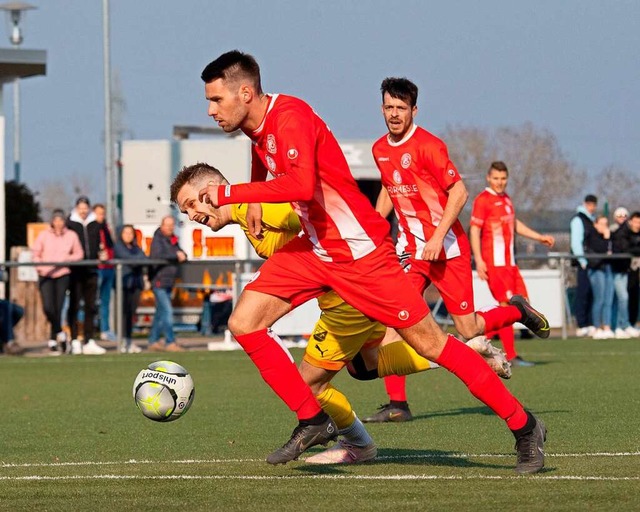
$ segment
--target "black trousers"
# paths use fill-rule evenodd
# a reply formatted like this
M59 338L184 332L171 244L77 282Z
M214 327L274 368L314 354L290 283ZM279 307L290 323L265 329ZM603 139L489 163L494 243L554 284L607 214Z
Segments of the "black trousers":
M123 289L123 309L124 331L124 337L128 339L132 338L133 325L133 321L139 302L141 291L140 289Z
M98 279L97 269L87 270L83 269L79 271L72 271L70 281L70 298L68 314L68 320L71 331L71 335L72 339L77 339L78 335L77 320L78 313L81 309L80 305L81 301L83 302L84 322L84 338L85 342L94 337L95 327L96 306Z
M577 269L577 285L575 295L575 303L574 308L577 326L580 328L592 325L591 315L592 297L591 287L587 269L583 269L579 266Z
M639 314L640 284L640 270L630 270L628 279L629 307L629 317L630 325L633 326L637 323Z
M69 287L70 277L71 276L67 275L56 278L39 277L39 286L44 313L51 326L50 333L50 339L55 340L58 333L62 331L62 311L66 293Z
M24 314L24 309L20 306L7 300L0 299L0 352L2 352L2 345L14 339L13 332L13 328L20 320Z

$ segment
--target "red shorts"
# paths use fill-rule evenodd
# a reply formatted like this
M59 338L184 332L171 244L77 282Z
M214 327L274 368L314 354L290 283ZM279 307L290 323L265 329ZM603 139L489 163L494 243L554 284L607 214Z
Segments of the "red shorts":
M464 253L460 256L446 260L429 261L410 259L407 274L418 291L423 294L432 282L440 293L448 312L454 315L463 316L474 312L474 306L472 278L470 255Z
M513 295L521 295L526 298L528 296L527 289L517 266L510 266L506 267L487 267L488 281L488 286L494 298L499 302L508 302Z
M370 254L355 261L344 263L323 262L313 253L311 243L305 238L296 238L279 250L265 262L250 283L246 285L246 289L276 296L291 302L293 308L331 289L337 292L344 300L370 318L378 321L387 326L395 328L405 328L416 324L428 314L429 310L419 292L414 288L398 263L391 240L387 239L384 243Z

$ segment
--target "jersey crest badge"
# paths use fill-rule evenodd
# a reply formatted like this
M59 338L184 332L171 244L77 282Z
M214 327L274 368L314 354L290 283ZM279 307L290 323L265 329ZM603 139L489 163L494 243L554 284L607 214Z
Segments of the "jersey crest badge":
M401 164L402 168L407 169L411 164L412 158L411 160L411 155L408 153L404 153L401 158Z
M275 138L273 134L268 134L267 137L267 151L272 154L275 154L277 150Z
M298 153L297 149L293 148L290 148L287 153L287 157L292 160L298 157Z

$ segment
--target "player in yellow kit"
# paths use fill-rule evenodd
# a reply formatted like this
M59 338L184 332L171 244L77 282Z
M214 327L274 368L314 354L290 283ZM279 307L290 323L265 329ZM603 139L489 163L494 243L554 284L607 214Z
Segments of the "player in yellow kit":
M331 385L330 381L342 368L356 358L363 347L373 347L383 340L386 329L382 324L371 320L347 303L332 290L317 298L322 313L310 338L299 370L304 380L310 387L325 412L331 416L343 437L334 447L308 458L305 462L318 464L363 462L376 457L377 449L361 421L357 417L345 395ZM267 258L299 234L301 230L299 218L290 204L262 204L261 233L259 238L251 237L246 215L249 205L241 204L226 205L216 208L198 200L198 193L204 184L211 182L221 186L229 183L217 169L203 163L182 168L171 185L171 199L191 220L207 226L216 231L229 224L238 224L260 257ZM402 340L379 348L373 363L371 358L367 359L367 366L373 365L374 369L367 372L368 378L382 377L391 374L408 374L439 367L420 356ZM363 378L362 367L357 378ZM491 349L484 345L485 351ZM352 374L359 373L352 369Z

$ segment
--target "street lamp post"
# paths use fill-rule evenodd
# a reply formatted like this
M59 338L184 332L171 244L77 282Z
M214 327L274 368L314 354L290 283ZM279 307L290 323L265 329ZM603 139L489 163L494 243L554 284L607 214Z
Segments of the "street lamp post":
M14 48L18 48L24 40L20 23L23 18L26 11L35 9L38 7L22 2L9 2L4 4L0 4L0 10L5 11L11 28L9 38L10 42ZM14 178L16 182L20 182L21 178L21 169L20 118L20 78L15 78L13 85L13 146L14 168Z

